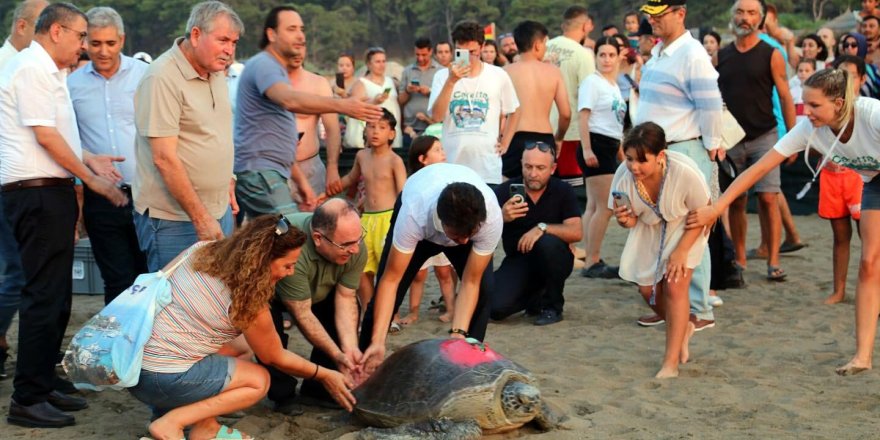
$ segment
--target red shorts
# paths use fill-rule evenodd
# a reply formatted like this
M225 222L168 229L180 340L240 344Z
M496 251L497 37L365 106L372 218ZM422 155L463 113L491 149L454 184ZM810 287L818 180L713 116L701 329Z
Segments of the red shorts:
M833 219L851 217L855 220L860 220L861 202L863 183L861 176L854 171L847 168L839 167L839 171L834 171L824 168L820 173L819 181L820 185L819 196L818 215L825 219Z
M581 177L583 174L577 160L577 155L581 154L581 145L580 141L563 141L560 150L557 163L557 174L559 178L570 178Z

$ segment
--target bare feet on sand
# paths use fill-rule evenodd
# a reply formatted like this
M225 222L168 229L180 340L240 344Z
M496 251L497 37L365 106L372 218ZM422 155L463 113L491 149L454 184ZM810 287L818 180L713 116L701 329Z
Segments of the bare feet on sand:
M836 292L831 294L824 300L824 304L828 305L833 304L835 304L843 302L845 298L845 292L836 293L838 292Z
M689 321L688 326L684 340L682 346L680 357L680 362L683 364L687 363L689 359L689 342L691 338L694 334L696 330L695 324Z
M412 324L416 322L418 322L417 321L419 317L418 313L413 313L411 312L404 318L398 320L397 323L404 326Z
M446 323L447 323L451 322L452 318L453 317L451 313L447 312L438 317L439 321Z
M870 369L873 367L870 364L866 364L855 359L836 369L836 374L843 376L854 375Z
M666 368L668 367L663 367L657 374L656 372L655 378L662 379L677 378L679 374L678 368L676 367Z

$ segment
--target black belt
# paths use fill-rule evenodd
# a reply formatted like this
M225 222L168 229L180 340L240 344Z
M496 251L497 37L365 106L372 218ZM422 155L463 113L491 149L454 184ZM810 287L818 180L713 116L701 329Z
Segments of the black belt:
M678 141L674 141L668 142L668 145L672 145L682 143L694 141L701 141L703 137L699 136L694 138Z
M36 179L27 179L5 184L0 187L0 191L7 192L31 188L68 186L73 186L75 182L75 178L38 178Z

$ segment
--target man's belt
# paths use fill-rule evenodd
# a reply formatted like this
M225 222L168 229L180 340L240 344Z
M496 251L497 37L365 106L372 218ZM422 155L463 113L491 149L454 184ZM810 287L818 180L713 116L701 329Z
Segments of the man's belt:
M7 192L31 188L68 186L73 186L75 182L75 178L39 178L35 179L30 179L22 180L5 184L0 187L0 191Z

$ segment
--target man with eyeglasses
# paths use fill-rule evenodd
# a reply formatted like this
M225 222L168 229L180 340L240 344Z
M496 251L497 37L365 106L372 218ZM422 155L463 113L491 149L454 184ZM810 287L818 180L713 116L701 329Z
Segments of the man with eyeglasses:
M640 102L633 120L634 126L651 120L665 129L670 150L680 152L694 160L710 187L712 187L714 160L723 160L725 151L720 148L722 121L722 101L717 82L718 75L701 43L692 36L685 26L686 0L649 0L640 10L648 16L654 35L662 41L653 48L651 59L645 64L639 86ZM709 303L709 292L711 265L708 252L704 252L701 264L695 267L689 291L691 308L698 330L715 326L712 307ZM657 314L640 317L637 322L643 326L652 326L664 323L665 319Z
M300 213L289 215L279 225L279 233L286 229L285 221L303 231L307 238L294 269L294 273L278 282L276 289L277 297L270 306L276 328L284 346L287 347L288 337L283 328L281 312L286 308L291 314L298 328L312 346L310 361L329 369L337 370L356 381L359 375L362 355L358 347L357 331L359 314L356 292L367 259L366 250L362 243L364 233L356 208L344 199L333 198L318 206L314 213ZM276 411L293 415L297 410L294 392L298 380L270 367L271 383L268 398L274 402ZM333 400L320 383L313 380L305 380L301 388L301 394L325 404L332 404Z
M505 257L495 275L496 284L491 301L490 319L500 320L525 309L527 314L536 317L533 324L541 326L557 323L563 319L564 285L573 268L574 258L570 245L581 240L582 232L580 207L573 189L568 183L552 176L556 168L556 153L553 144L539 142L526 144L521 162L522 176L505 182L494 190L502 211L504 226L502 237Z
M12 227L19 248L25 283L21 293L18 356L8 419L10 423L24 426L53 428L74 425L75 418L63 411L77 411L89 406L83 398L63 394L54 368L71 311L72 285L71 273L74 253L74 231L78 210L74 187L75 176L96 193L117 206L125 205L129 200L111 181L93 172L97 167L112 166L108 157L95 155L82 150L74 113L66 84L67 68L75 63L84 49L88 18L78 9L67 3L56 3L45 8L37 20L34 40L28 48L18 53L0 73L0 182L6 219Z

